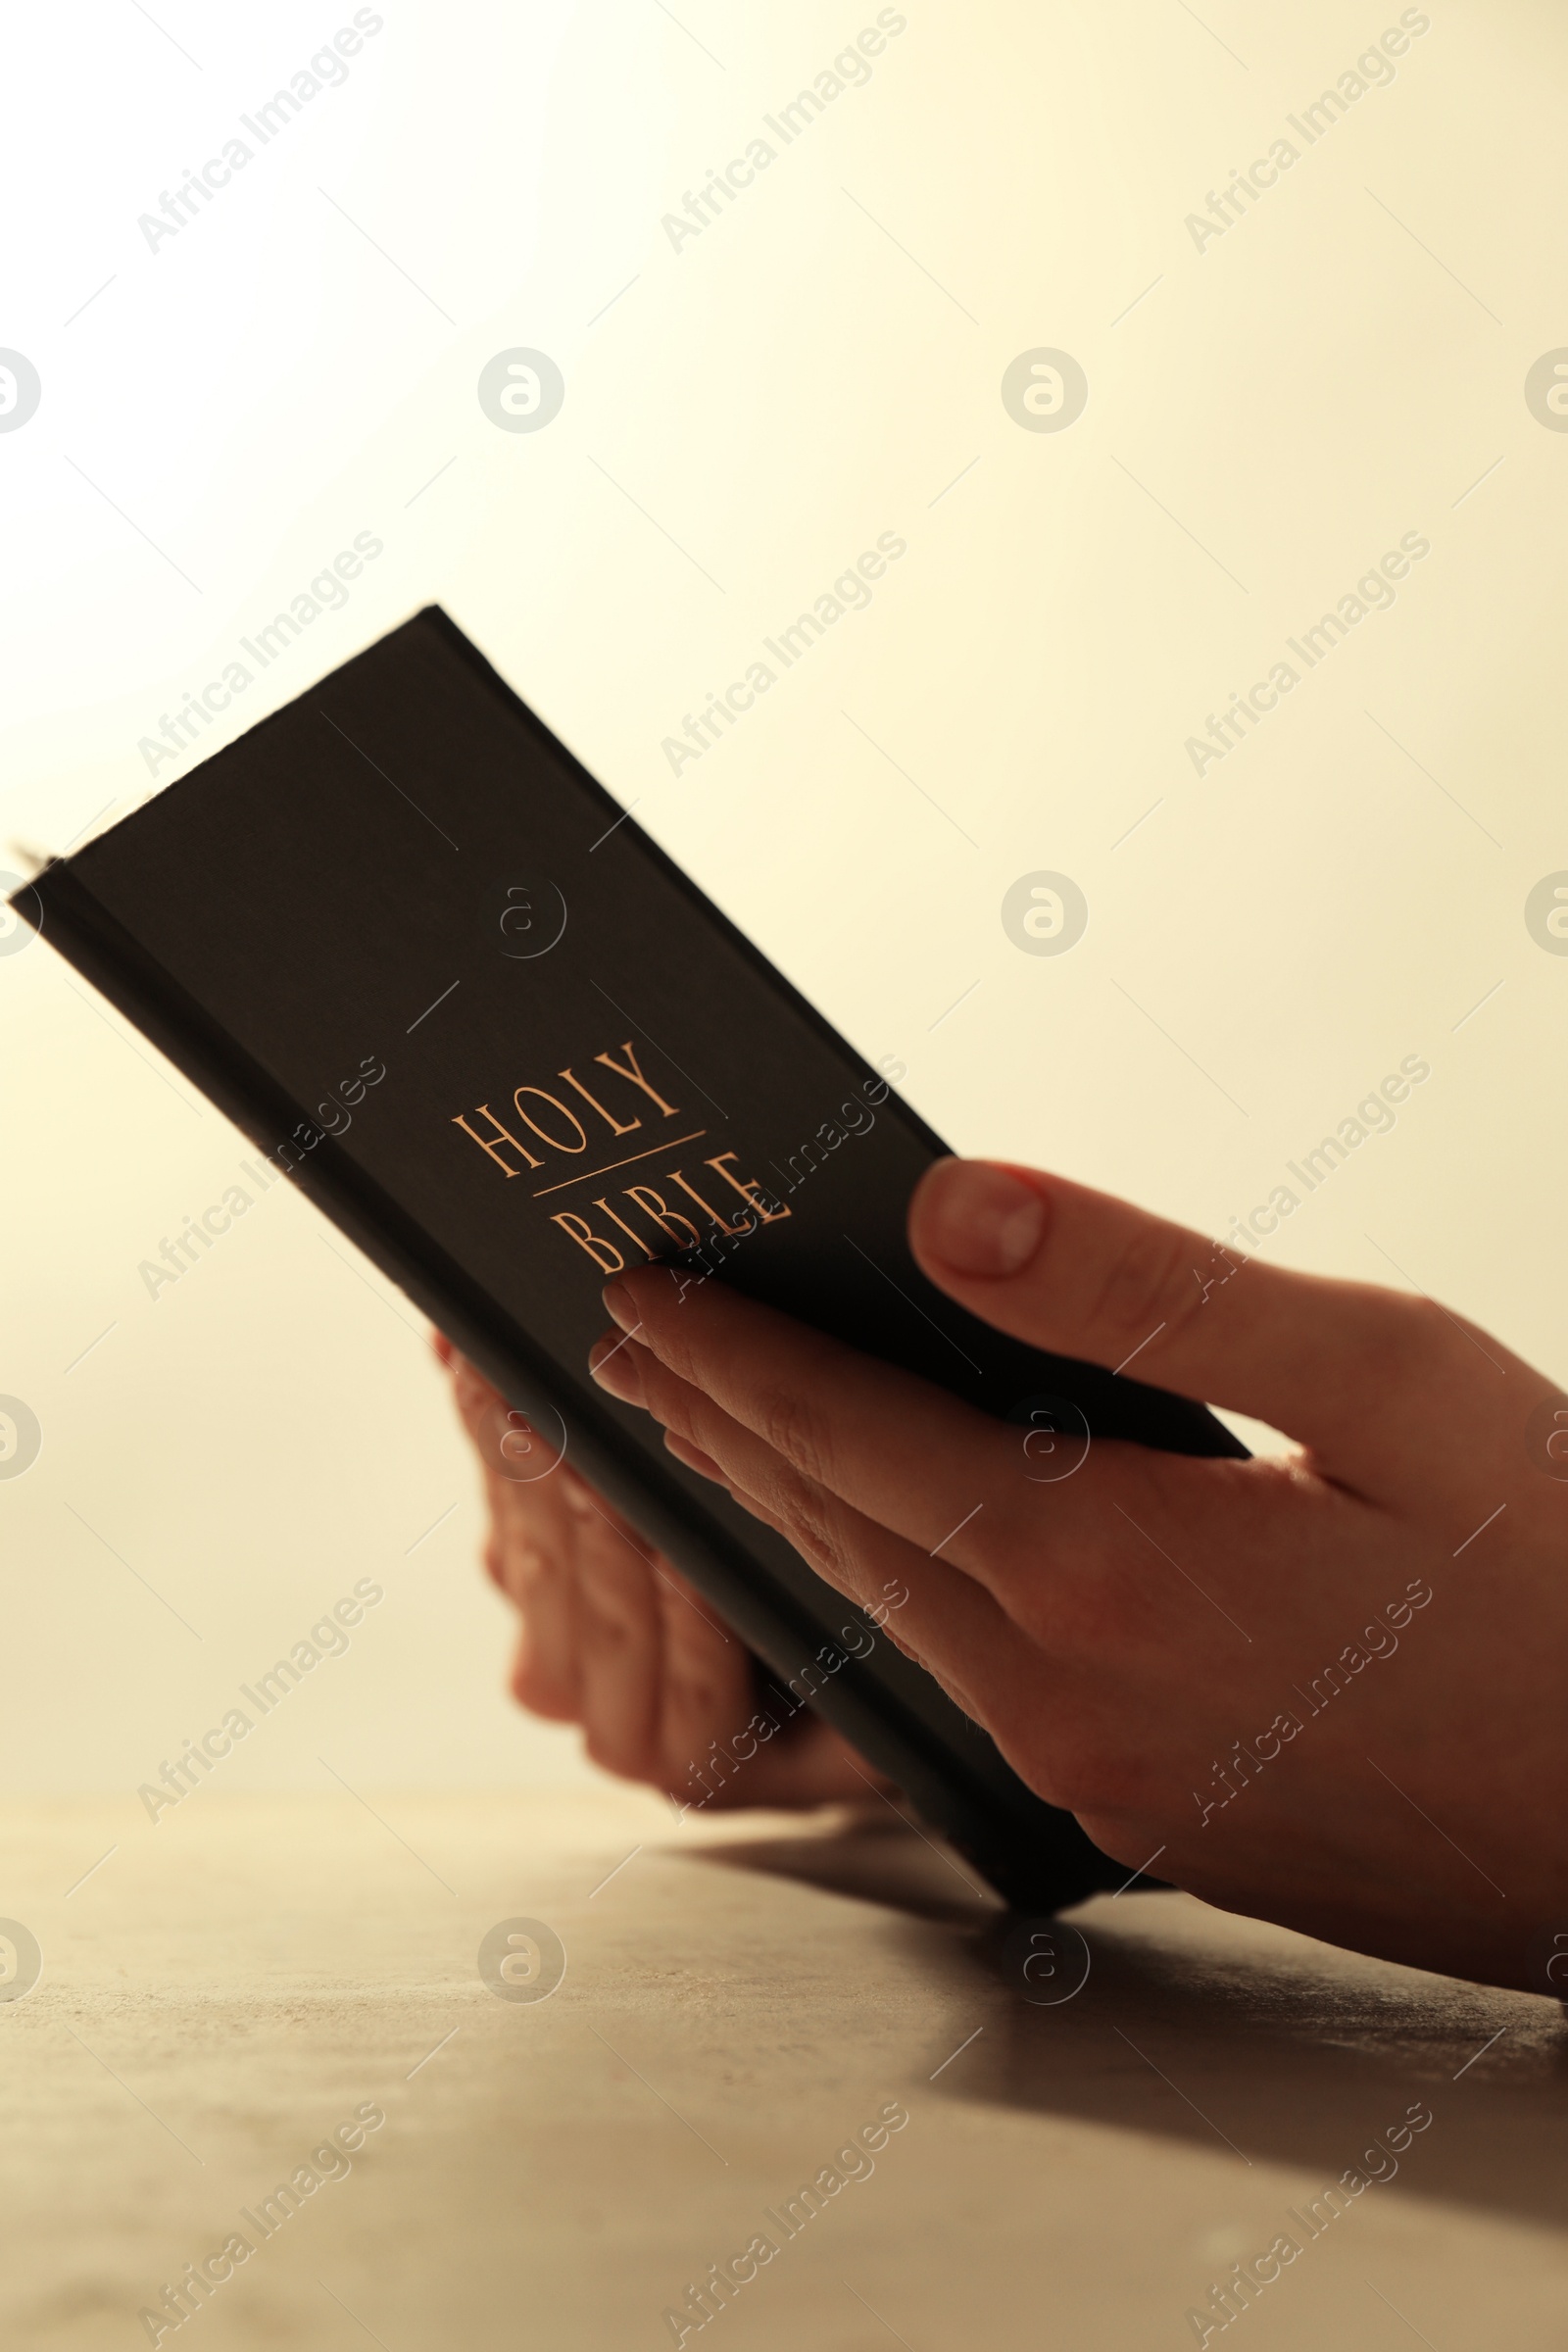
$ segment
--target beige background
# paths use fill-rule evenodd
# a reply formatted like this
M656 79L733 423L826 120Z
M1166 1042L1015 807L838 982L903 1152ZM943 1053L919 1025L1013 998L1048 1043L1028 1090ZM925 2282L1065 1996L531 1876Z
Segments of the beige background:
M910 1097L958 1146L1022 1153L1221 1232L1409 1054L1433 1076L1267 1247L1295 1263L1420 1284L1561 1374L1562 1014L1568 968L1526 935L1525 894L1568 858L1559 771L1564 439L1527 413L1525 370L1567 335L1559 177L1568 29L1546 0L1460 0L1242 222L1198 254L1183 220L1398 16L1359 5L927 8L723 218L674 252L660 220L875 13L635 7L388 10L353 69L175 239L147 252L135 217L346 20L292 6L255 24L170 0L158 22L103 7L71 64L73 169L60 169L47 106L19 126L11 171L50 191L3 325L44 375L40 413L0 444L8 727L4 839L57 848L150 789L137 739L362 529L386 552L230 714L248 724L422 602L439 598L661 840L866 1052L906 1057ZM7 1636L0 1663L0 1766L11 1788L114 1792L146 1837L130 1791L364 1573L383 1579L387 1603L224 1771L236 1788L321 1787L321 1755L353 1783L459 1784L577 1776L572 1738L518 1721L502 1694L505 1615L477 1578L474 1484L411 1311L280 1186L156 1303L136 1268L233 1181L243 1143L36 946L4 960L6 1309L0 1383L40 1414L43 1457L0 1494ZM1183 741L1409 530L1431 557L1240 749L1197 779ZM660 742L886 529L909 553L720 746L673 779ZM1017 954L998 918L1007 884L1042 866L1073 874L1092 906L1088 936L1059 960ZM1033 345L1065 346L1089 372L1088 412L1059 436L1020 431L998 395L1004 366ZM519 342L560 360L568 398L544 433L500 433L474 399L480 366ZM22 31L31 87L59 90L65 29L43 18Z
M1568 860L1560 769L1565 438L1526 410L1526 370L1568 338L1561 166L1568 30L1555 0L1436 0L1428 33L1244 220L1199 254L1184 220L1399 16L1371 0L920 4L874 67L703 235L673 250L660 220L875 16L837 0L745 10L710 0L388 7L350 73L156 254L136 220L351 17L317 0L235 14L208 0L107 1L11 26L10 247L0 336L41 370L39 413L0 442L1 843L58 850L151 788L138 741L362 530L385 552L231 713L248 725L422 603L438 598L651 829L869 1055L902 1054L911 1098L959 1147L1020 1153L1222 1232L1410 1054L1432 1076L1267 1245L1282 1260L1430 1289L1563 1378L1563 999L1568 967L1526 934L1526 894ZM0 1493L0 1917L30 1921L47 1954L38 1990L7 2007L6 2316L18 2339L70 2349L143 2342L134 2314L362 2099L389 2116L368 2155L201 2318L216 2345L653 2345L663 2307L892 2094L913 2119L868 2181L722 2324L745 2346L1177 2345L1186 2308L1418 2096L1438 2119L1416 2152L1246 2318L1249 2347L1560 2344L1562 2027L1547 2003L1420 1979L1155 1895L1089 1906L1096 1974L1066 2008L1024 2011L983 1967L984 1910L916 1838L689 1821L596 1783L570 1734L525 1723L504 1696L508 1619L478 1574L476 1487L416 1317L282 1185L156 1302L137 1266L235 1180L244 1143L38 946L1 957L0 1386L39 1414L43 1454ZM152 1827L133 1791L365 1576L386 1598L202 1790ZM886 530L908 554L719 747L672 778L661 740ZM1410 530L1432 554L1244 746L1198 779L1183 743ZM570 1954L566 1984L542 2008L495 2003L474 1976L476 1939L510 1915L554 1921ZM544 433L500 433L474 398L483 364L518 344L555 356L568 396ZM1020 956L999 921L1007 886L1039 868L1074 876L1092 919L1067 956ZM1015 355L1045 345L1076 355L1092 394L1065 433L1019 430L998 390Z

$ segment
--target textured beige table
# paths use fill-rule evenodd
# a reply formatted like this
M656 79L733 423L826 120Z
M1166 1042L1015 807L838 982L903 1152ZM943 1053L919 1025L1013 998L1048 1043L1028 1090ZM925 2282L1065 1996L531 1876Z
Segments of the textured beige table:
M675 1826L658 1801L619 1794L246 1800L207 1788L154 1828L116 1805L14 1808L6 1820L0 1913L29 1926L46 1953L37 1988L0 2010L4 2075L3 2342L29 2347L129 2347L151 2339L137 2313L238 2230L256 2250L164 2344L422 2352L514 2347L626 2352L675 2341L665 2311L761 2232L780 2249L688 2343L870 2352L1190 2344L1210 2284L1293 2232L1304 2249L1223 2332L1228 2345L1547 2352L1568 2344L1568 2034L1553 2005L1364 1963L1164 1894L1102 1898L1077 1913L1094 1960L1085 1989L1059 2007L1032 2007L1004 1989L984 1955L988 1913L944 1857L896 1824L763 1818ZM567 1949L565 1981L543 2002L501 2000L476 1972L484 1933L515 1916L547 1922ZM1293 2219L1415 2102L1433 2117L1397 2165L1311 2238ZM386 2122L265 2239L246 2218L364 2106ZM908 2115L873 2161L787 2235L779 2213L814 2178L892 2101Z

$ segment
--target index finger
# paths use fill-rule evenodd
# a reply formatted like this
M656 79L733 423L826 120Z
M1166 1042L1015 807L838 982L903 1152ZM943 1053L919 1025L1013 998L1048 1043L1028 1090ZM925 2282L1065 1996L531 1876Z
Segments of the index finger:
M714 1282L684 1284L670 1268L647 1267L606 1286L604 1303L620 1328L809 1480L865 1516L988 1585L994 1580L996 1524L1042 1533L1044 1481L1032 1480L1023 1449L1029 1434L957 1400L919 1377L873 1358ZM1126 1553L1125 1524L1110 1505L1117 1494L1140 1503L1155 1474L1133 1446L1091 1446L1078 1471L1051 1481L1046 1527L1080 1557L1122 1557Z

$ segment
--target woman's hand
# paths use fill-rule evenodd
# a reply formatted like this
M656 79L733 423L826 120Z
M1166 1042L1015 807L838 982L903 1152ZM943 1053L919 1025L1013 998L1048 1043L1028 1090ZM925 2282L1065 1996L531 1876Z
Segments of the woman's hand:
M676 1458L717 1480L847 1595L867 1602L896 1577L910 1594L887 1628L992 1735L1021 1776L1129 1869L1150 1868L1209 1901L1387 1957L1504 1984L1541 1985L1540 1949L1568 1948L1568 1397L1495 1342L1426 1299L1236 1259L1200 1237L1066 1181L986 1163L944 1161L928 1172L910 1206L909 1241L926 1274L972 1312L1014 1336L1259 1418L1298 1441L1290 1460L1192 1459L1106 1441L1043 1456L1038 1440L722 1288L659 1266L617 1278L605 1297L618 1329L594 1348L596 1378L658 1417Z
M459 1411L483 1466L491 1521L484 1558L487 1572L523 1618L511 1686L521 1705L548 1719L582 1724L590 1756L611 1772L662 1788L687 1807L804 1806L833 1798L859 1797L886 1787L820 1719L807 1711L764 1742L742 1742L742 1762L731 1749L759 1705L752 1656L663 1557L564 1462L542 1479L521 1480L505 1445L512 1427L504 1398L440 1336L436 1351L451 1370Z

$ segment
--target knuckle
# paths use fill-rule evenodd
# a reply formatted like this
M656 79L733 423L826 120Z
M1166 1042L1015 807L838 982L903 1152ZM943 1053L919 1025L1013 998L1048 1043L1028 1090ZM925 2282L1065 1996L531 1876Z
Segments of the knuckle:
M1383 1344L1391 1368L1407 1375L1410 1371L1442 1365L1463 1354L1460 1325L1432 1298L1396 1294L1388 1297L1386 1312L1379 1318L1383 1328Z
M787 1539L808 1563L829 1582L842 1589L852 1581L852 1568L848 1550L830 1506L809 1493L793 1494L780 1508L780 1516Z
M1105 1273L1094 1318L1095 1328L1103 1330L1115 1346L1138 1345L1162 1323L1173 1338L1190 1320L1201 1298L1200 1288L1192 1282L1189 1270L1189 1245L1179 1230L1141 1223L1116 1252Z
M1484 1366L1455 1321L1440 1304L1424 1296L1362 1285L1343 1287L1342 1344L1353 1351L1358 1387L1406 1394L1414 1385L1426 1389Z
M618 1640L651 1635L657 1621L648 1560L638 1551L623 1546L612 1551L608 1545L585 1547L577 1560L576 1594L597 1631Z
M514 1666L511 1678L511 1691L517 1703L532 1714L549 1714L550 1680L541 1674L531 1657L525 1655L518 1658Z
M502 1548L503 1585L520 1606L524 1606L554 1575L560 1564L556 1554L530 1540L518 1538Z
M563 1687L560 1677L528 1647L523 1647L514 1662L510 1682L512 1696L526 1711L549 1721L570 1721L575 1719L575 1708L571 1697Z
M760 1434L772 1450L808 1478L824 1483L832 1457L831 1440L825 1420L809 1398L786 1393L771 1394L761 1409Z
M559 1466L561 1473L560 1493L567 1512L574 1520L588 1520L595 1510L595 1493L581 1477L564 1463ZM601 1514L619 1519L612 1507L600 1498L598 1505Z
M590 1628L595 1654L612 1661L622 1659L628 1651L645 1645L647 1614L623 1593L593 1579L584 1579L579 1592Z
M662 1786L663 1774L660 1758L647 1741L620 1725L596 1725L585 1728L584 1741L587 1754L595 1764L622 1779Z

